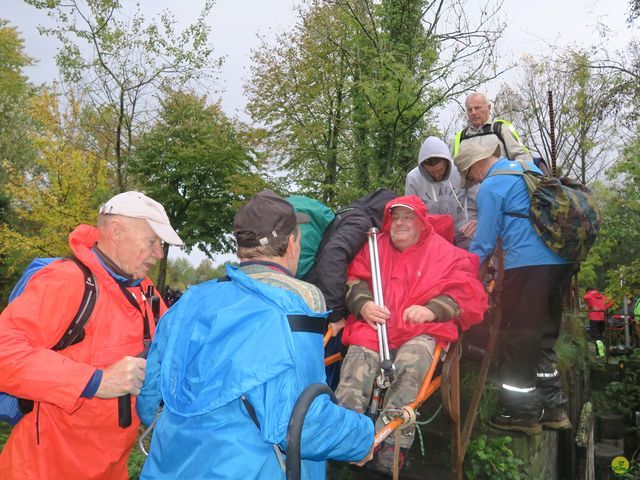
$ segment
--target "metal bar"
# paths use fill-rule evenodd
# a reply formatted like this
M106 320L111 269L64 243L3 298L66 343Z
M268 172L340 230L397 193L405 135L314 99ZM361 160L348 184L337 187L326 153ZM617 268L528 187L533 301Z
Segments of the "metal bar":
M342 354L339 352L324 358L324 365L327 366L331 365L341 360L342 360Z
M379 307L384 307L384 300L382 287L380 267L377 240L378 229L374 227L368 230L368 240L372 278L372 282L374 301ZM386 324L377 324L378 344L382 375L382 380L392 380L394 367L390 357L390 352L388 344Z
M448 354L453 355L451 362L449 373L449 377L451 385L451 395L452 427L452 457L454 469L454 476L456 480L463 480L463 466L464 456L462 454L461 419L460 412L460 362L459 351L456 349L450 349Z
M620 286L622 290L623 294L623 307L624 329L625 349L625 353L629 352L631 347L630 342L630 334L629 315L627 299L627 296L624 289L625 284L624 280L624 276L621 270L620 277Z

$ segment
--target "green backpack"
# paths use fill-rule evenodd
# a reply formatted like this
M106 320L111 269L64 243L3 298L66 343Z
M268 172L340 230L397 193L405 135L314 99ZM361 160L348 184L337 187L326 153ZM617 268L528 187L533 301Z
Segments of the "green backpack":
M324 231L333 220L335 216L331 209L317 200L303 196L296 195L285 198L293 206L295 211L305 213L310 216L310 222L305 224L300 224L300 229L302 237L301 242L301 252L296 277L301 278L311 269L315 261L317 251L323 236Z
M505 174L522 176L527 186L531 204L528 216L518 212L505 212L505 215L527 218L531 220L536 231L547 247L566 260L579 263L585 259L597 236L601 223L601 215L592 192L585 186L577 180L566 177L557 178L544 176L531 169L531 165L523 161L516 161L525 171L501 170L494 172L489 176Z

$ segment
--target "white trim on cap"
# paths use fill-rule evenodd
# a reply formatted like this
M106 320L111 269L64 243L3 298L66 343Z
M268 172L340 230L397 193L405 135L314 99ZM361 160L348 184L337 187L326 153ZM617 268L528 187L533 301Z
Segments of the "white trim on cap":
M397 203L391 206L390 205L390 210L391 210L396 207L404 207L409 209L414 212L415 212L415 208L407 204L401 203Z

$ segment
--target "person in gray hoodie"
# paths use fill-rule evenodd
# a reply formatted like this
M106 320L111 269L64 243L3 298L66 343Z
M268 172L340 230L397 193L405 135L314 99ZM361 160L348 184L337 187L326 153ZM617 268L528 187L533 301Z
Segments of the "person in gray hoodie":
M453 216L454 226L454 240L456 245L468 250L471 239L475 233L476 227L476 199L477 186L466 188L460 188L460 175L453 162L448 146L440 139L432 135L424 141L420 149L418 157L418 166L410 171L406 177L405 190L405 195L415 194L423 200L429 212L435 214L447 214Z

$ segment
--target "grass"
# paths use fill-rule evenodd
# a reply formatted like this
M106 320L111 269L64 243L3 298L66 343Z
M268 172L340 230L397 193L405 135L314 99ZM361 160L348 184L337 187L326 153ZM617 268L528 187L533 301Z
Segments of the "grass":
M11 426L4 422L0 422L0 450L2 449L7 441L11 431Z

